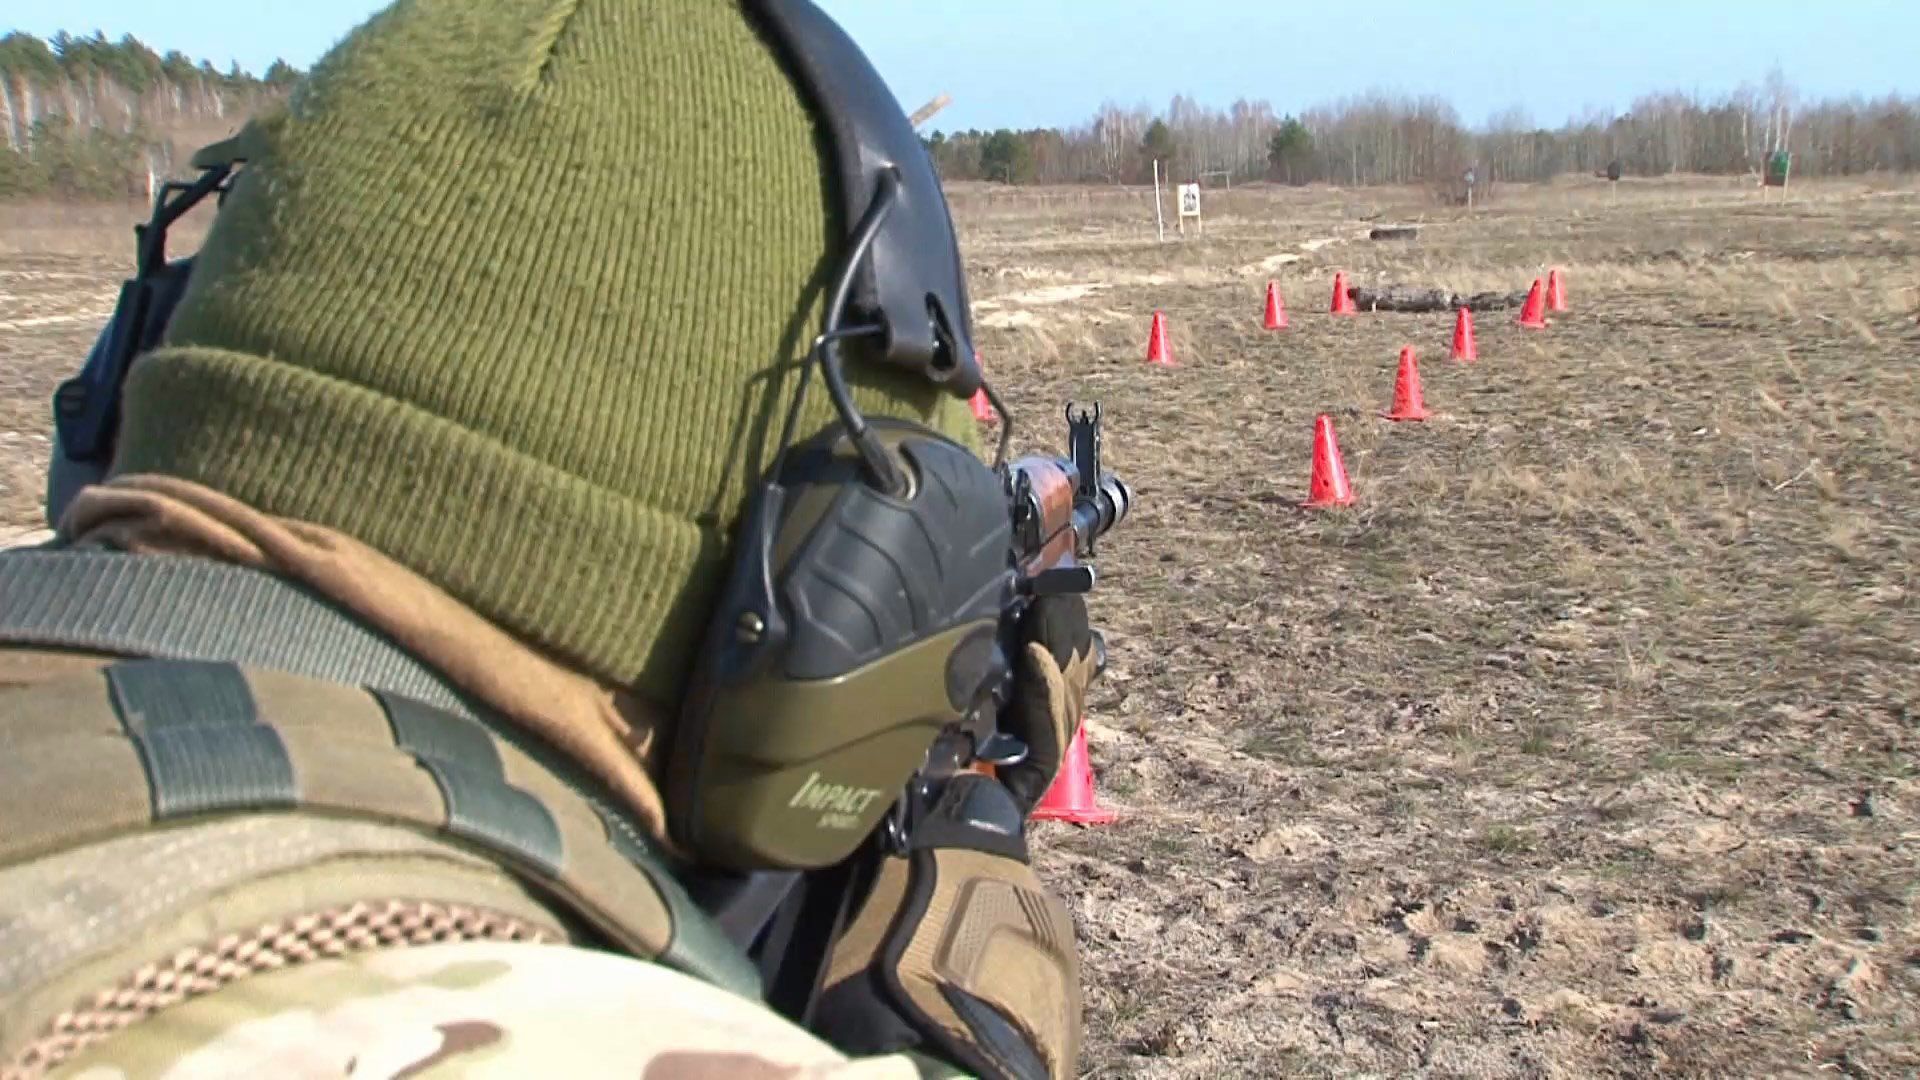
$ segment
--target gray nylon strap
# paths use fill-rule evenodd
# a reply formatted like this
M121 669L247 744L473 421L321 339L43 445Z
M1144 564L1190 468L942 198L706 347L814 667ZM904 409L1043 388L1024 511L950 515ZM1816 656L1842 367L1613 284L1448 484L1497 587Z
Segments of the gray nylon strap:
M298 793L290 758L277 730L264 726L231 729L184 727L135 737L152 782L154 818L162 820L220 811L292 807L298 804Z
M460 718L407 697L375 689L372 694L387 716L396 745L420 757L446 760L462 767L495 777L504 777L504 767L495 744L487 729L477 722Z
M557 824L545 806L533 796L501 779L438 758L416 757L441 789L448 812L447 831L494 849L513 852L540 869L549 878L560 878L564 855L563 841Z
M155 818L161 820L213 811L293 806L299 797L290 757L277 731L260 723L256 704L239 668L223 663L142 660L111 665L105 670L114 705L148 772Z
M295 583L263 572L190 557L129 554L97 549L38 549L0 553L0 642L87 649L174 660L219 660L246 667L268 668L372 690L386 709L398 744L422 756L497 777L502 764L479 728L450 724L445 713L476 723L518 747L572 786L638 850L646 850L636 826L550 749L509 724L485 724L483 714L446 681L389 640ZM139 709L161 708L167 686L154 686L128 719L130 732L145 722ZM140 678L138 665L114 665L117 702L128 716L120 685ZM173 667L160 682L172 685L181 676L219 680L220 676ZM526 836L537 848L545 831L519 811L508 810L531 825ZM210 702L204 693L194 693L193 711L205 718ZM455 777L449 797L468 798L467 785ZM243 696L245 681L232 674Z
M389 719L397 746L414 755L439 786L446 801L450 832L518 852L551 876L557 876L564 854L559 825L538 799L508 783L494 740L481 725L387 692L373 692Z
M681 883L661 867L659 859L633 838L630 831L603 809L598 810L610 841L617 850L653 880L671 915L672 933L661 959L670 965L738 993L757 998L763 993L759 974L716 921L702 911Z
M232 664L196 661L132 661L111 665L104 670L116 709L128 731L136 736L184 726L244 727L259 723L257 706L241 671Z
M192 557L129 554L91 549L14 551L0 554L0 642L178 659L214 658L398 693L466 717L475 712L450 683L388 639L307 590L269 573Z

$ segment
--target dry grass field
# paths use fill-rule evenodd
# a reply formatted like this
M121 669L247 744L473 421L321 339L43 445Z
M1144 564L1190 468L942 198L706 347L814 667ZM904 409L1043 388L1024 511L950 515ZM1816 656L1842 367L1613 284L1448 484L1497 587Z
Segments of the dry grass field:
M50 400L57 384L78 369L114 304L120 282L132 273L133 224L145 217L143 205L73 207L50 203L0 204L0 543L43 528L45 470L51 433ZM174 254L193 250L205 225L202 213L181 225Z
M1920 198L1903 185L1803 187L1784 205L1728 180L1632 184L1615 200L1593 181L1514 191L1469 217L1406 192L1236 192L1211 199L1205 236L1157 244L1148 202L956 191L988 369L1007 384L1030 449L1061 436L1058 401L1097 397L1106 408L1108 461L1137 485L1139 508L1106 548L1095 614L1109 629L1114 665L1093 698L1092 754L1118 826L1045 833L1046 870L1074 901L1087 948L1092 1075L1911 1075L1920 1068L1920 786L1915 761L1920 632L1913 563L1920 552L1920 226ZM1572 307L1542 333L1514 328L1511 313L1480 316L1478 364L1449 364L1450 314L1326 316L1332 276L1469 291L1522 288L1553 265L1566 272ZM1346 513L1304 513L1312 417L1332 413L1359 501ZM1432 422L1383 421L1401 344L1418 348ZM1142 364L1150 311L1167 312L1177 369ZM1279 280L1293 326L1275 334L1260 329L1262 289ZM1368 242L1369 224L1419 222L1416 242Z
M1920 1073L1920 733L1920 609L1913 566L1920 553L1920 194L1896 182L1796 186L1790 200L1763 202L1744 182L1684 178L1628 184L1616 200L1592 180L1507 191L1469 216L1410 191L1240 190L1209 198L1205 235L1156 243L1150 203L1137 193L954 190L987 366L1015 406L1020 450L1060 449L1064 401L1099 399L1107 413L1107 459L1138 491L1135 513L1103 549L1095 618L1108 629L1113 665L1092 698L1092 754L1115 826L1039 828L1042 870L1072 900L1085 948L1090 1076L1900 1076ZM129 212L0 211L0 531L37 526L47 395L87 347L127 261ZM1510 312L1481 315L1477 365L1447 362L1451 315L1324 315L1336 268L1357 283L1518 290L1553 265L1567 273L1571 308L1540 333L1514 328ZM1359 501L1343 512L1304 512L1312 416L1332 413ZM1432 421L1395 425L1381 419L1401 344L1418 348ZM1177 368L1142 364L1152 310L1167 313ZM1292 328L1259 328L1267 280L1280 281ZM1368 242L1368 225L1419 223L1414 242Z

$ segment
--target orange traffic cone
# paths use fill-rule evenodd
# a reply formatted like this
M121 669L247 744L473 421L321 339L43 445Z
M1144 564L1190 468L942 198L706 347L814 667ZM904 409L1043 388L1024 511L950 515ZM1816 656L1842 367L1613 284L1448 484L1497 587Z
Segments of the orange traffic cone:
M978 422L987 423L992 422L997 418L983 389L976 391L970 400L970 406L973 418Z
M1289 324L1276 282L1269 282L1266 292L1264 326L1268 331L1287 328Z
M1174 366L1168 342L1164 314L1156 309L1154 313L1150 331L1150 337L1146 359L1149 364L1164 366Z
M991 422L998 419L985 393L984 388L976 390L969 402L973 418L977 422ZM976 364L980 364L980 356L976 350Z
M1544 315L1545 304L1541 279L1535 279L1527 296L1518 321L1520 327L1530 329L1545 329L1547 325Z
M1320 508L1350 505L1354 500L1335 435L1330 414L1318 414L1315 420L1313 455L1309 499L1301 505L1308 508Z
M1057 776L1030 816L1037 820L1058 820L1084 825L1112 823L1118 815L1114 810L1098 805L1094 787L1094 778L1087 751L1084 723L1068 747Z
M1336 315L1352 315L1357 314L1357 309L1349 293L1344 272L1336 272L1330 309L1330 313Z
M1550 270L1547 284L1547 309L1556 312L1563 312L1568 310L1564 282L1559 270L1555 268Z
M1415 350L1409 345L1401 349L1391 411L1381 414L1384 418L1395 421L1424 421L1431 415L1424 405L1423 394L1418 372Z
M1473 361L1478 359L1472 314L1470 309L1463 306L1458 310L1450 357L1454 359L1464 361Z

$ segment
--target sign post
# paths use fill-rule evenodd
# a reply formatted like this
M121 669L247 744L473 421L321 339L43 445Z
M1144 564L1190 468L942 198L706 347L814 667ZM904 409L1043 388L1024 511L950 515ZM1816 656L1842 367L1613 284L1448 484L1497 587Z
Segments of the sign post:
M1616 157L1610 161L1607 170L1607 178L1610 184L1610 204L1617 205L1618 184L1622 176L1623 171L1620 159Z
M1153 163L1155 208L1156 212L1156 223L1159 241L1164 243L1164 220L1161 202L1161 177L1159 160L1155 159Z
M1473 203L1473 192L1477 177L1475 168L1470 167L1464 171L1463 179L1466 190L1466 204L1468 213L1471 214Z
M1185 183L1177 186L1178 212L1178 226L1181 233L1185 232L1184 224L1186 219L1190 217L1196 221L1196 230L1203 234L1204 230L1200 207L1200 185L1196 183Z

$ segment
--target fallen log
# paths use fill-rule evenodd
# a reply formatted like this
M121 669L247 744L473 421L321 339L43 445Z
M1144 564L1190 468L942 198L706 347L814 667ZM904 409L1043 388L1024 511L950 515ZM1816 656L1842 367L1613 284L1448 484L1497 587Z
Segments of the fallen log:
M1419 228L1408 226L1398 227L1380 227L1372 228L1369 232L1369 239L1374 241L1389 240L1409 240L1417 238Z
M1463 307L1478 311L1518 307L1525 301L1525 290L1510 293L1490 292L1464 295L1437 288L1424 288L1401 285L1391 285L1378 288L1351 285L1348 290L1358 310L1415 313L1453 311Z

